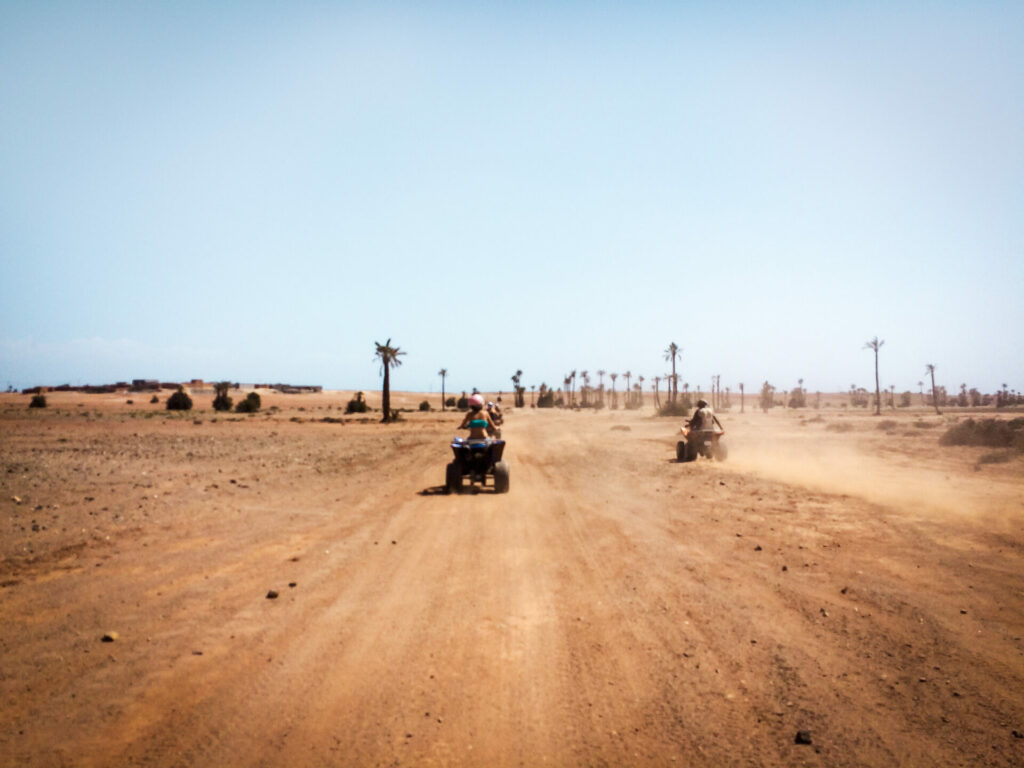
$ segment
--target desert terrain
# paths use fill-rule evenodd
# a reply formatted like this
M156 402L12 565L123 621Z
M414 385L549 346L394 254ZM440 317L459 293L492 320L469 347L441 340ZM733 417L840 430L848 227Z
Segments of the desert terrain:
M204 395L189 413L170 413L144 395L51 394L46 409L29 410L27 395L0 395L0 766L626 766L1020 766L1024 759L1024 460L982 464L987 449L937 446L947 418L922 409L875 416L836 409L724 413L729 461L675 462L678 422L641 411L509 410L504 428L512 480L509 494L441 492L458 412L407 412L398 424L378 425L379 414L343 416L351 392L264 396L258 414L214 413ZM395 405L414 408L424 396L398 393Z

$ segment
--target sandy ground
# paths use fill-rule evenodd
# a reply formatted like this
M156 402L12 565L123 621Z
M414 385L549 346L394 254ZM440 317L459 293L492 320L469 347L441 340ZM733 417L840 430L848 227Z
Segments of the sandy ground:
M939 416L901 412L887 431L871 415L808 411L726 414L728 462L675 463L676 423L640 412L515 411L506 420L511 493L440 494L456 414L411 413L394 426L340 416L347 394L264 397L265 411L253 416L214 414L201 396L193 413L172 416L146 396L50 394L50 408L29 412L25 395L0 396L0 766L644 765L885 766L1024 765L1024 462L978 464L984 449L938 447Z

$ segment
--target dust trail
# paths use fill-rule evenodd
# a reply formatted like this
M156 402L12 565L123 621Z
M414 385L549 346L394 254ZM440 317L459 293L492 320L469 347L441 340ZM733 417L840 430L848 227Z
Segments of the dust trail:
M909 457L892 458L872 452L871 446L845 436L802 434L796 435L773 435L767 439L752 439L752 435L737 434L731 439L729 464L732 469L827 493L851 495L888 507L934 519L936 514L951 516L981 516L1008 524L1020 524L1024 517L1024 489L1021 485L970 475L970 466L954 472L938 466L925 466Z

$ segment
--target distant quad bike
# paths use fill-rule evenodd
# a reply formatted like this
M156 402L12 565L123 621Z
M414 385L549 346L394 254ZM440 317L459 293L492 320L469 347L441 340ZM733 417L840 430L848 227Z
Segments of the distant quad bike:
M505 440L489 440L455 437L451 444L455 459L446 466L446 493L460 493L464 486L464 481L467 477L471 488L476 485L486 488L489 477L495 493L508 493L510 472L508 463L502 460Z
M678 462L688 462L696 460L699 456L724 462L728 455L727 446L720 440L724 435L724 431L708 430L691 430L689 420L681 430L684 436L684 440L678 441L676 447L676 456Z

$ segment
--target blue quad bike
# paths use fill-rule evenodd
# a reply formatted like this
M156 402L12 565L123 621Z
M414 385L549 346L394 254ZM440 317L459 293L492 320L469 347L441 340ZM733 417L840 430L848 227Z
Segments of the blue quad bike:
M461 492L468 477L469 486L487 487L489 477L495 493L507 493L509 489L509 464L501 459L506 442L500 439L488 440L455 437L451 443L454 459L446 466L446 493L456 493Z

